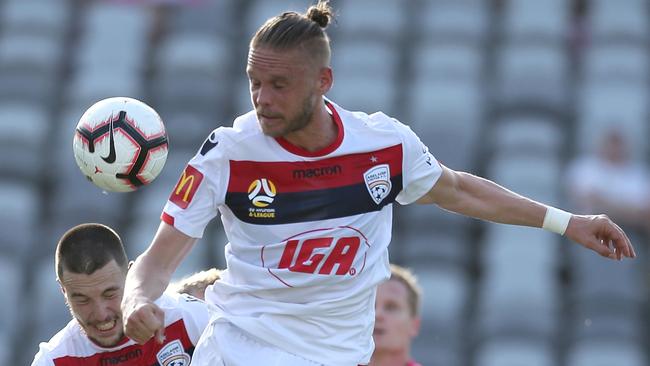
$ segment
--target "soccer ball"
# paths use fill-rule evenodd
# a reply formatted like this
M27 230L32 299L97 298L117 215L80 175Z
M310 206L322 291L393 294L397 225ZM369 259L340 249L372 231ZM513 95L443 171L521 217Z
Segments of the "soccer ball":
M119 192L133 191L153 181L163 169L168 153L168 139L162 119L154 109L139 100L125 97L115 97L102 100L92 105L81 117L77 125L73 141L73 149L75 160L81 171L92 183L106 191Z

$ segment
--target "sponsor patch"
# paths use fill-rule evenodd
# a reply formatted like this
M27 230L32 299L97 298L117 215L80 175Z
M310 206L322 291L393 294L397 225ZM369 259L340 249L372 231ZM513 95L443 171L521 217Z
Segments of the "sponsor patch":
M190 165L187 165L182 174L170 197L170 201L177 205L179 207L183 209L187 208L191 202L203 178L203 174Z

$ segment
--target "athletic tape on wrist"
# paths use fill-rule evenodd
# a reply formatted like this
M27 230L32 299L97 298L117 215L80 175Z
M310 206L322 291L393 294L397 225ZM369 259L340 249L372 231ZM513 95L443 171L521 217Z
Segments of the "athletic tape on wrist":
M547 206L547 210L544 219L542 227L547 230L561 235L565 235L564 234L567 228L572 215L571 213L555 208L556 207Z

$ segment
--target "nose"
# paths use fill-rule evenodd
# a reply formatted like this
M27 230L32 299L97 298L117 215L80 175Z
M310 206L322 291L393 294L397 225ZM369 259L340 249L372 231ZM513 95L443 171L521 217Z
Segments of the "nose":
M254 91L252 93L253 100L255 105L258 106L268 107L271 103L271 94L268 88L260 86Z
M96 321L103 321L108 319L112 317L113 313L113 312L110 308L109 304L102 302L97 302L93 310L94 317Z

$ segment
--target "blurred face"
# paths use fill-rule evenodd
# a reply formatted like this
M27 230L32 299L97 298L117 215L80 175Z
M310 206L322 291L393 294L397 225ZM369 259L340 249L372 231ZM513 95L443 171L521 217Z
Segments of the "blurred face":
M300 130L309 124L320 96L319 89L319 72L310 59L300 50L280 51L262 47L249 49L247 71L252 101L263 133L272 137L284 137L293 132Z
M72 316L76 319L89 338L99 345L105 347L111 347L117 345L124 336L120 305L123 295L123 291L126 275L113 259L112 261L90 275L73 273L64 270L60 282L63 291Z
M619 163L625 161L627 158L627 148L625 144L625 140L623 136L619 133L613 131L609 133L604 137L604 141L601 147L601 153L604 157L607 160L614 163Z
M376 352L394 352L407 351L410 347L411 339L417 335L419 326L419 319L410 314L408 299L408 291L406 286L397 280L390 280L379 285L377 292L375 311L376 311L375 326L373 335Z

